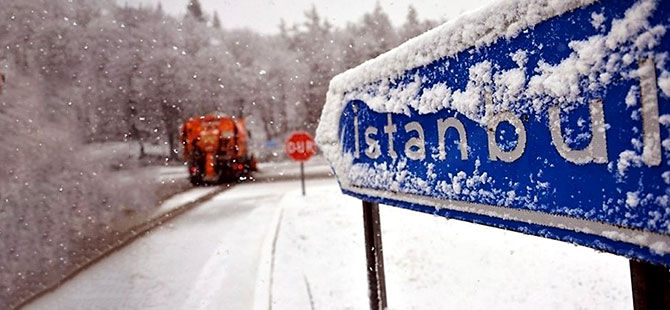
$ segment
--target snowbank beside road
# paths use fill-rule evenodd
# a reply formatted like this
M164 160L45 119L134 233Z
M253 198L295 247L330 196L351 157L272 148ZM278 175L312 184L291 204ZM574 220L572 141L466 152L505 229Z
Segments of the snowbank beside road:
M627 309L632 305L628 259L552 240L428 215L388 206L380 206L389 308L394 309ZM368 304L361 202L341 194L335 180L308 183L307 196L303 198L298 190L287 193L279 204L284 211L277 242L273 290L273 309L365 309Z
M367 305L367 288L365 254L363 250L363 229L360 202L341 194L334 180L307 183L306 196L302 197L299 189L287 193L279 203L284 212L276 243L272 293L272 309L365 309Z
M262 181L275 181L300 178L300 163L292 161L284 161L286 162L268 163L258 163L258 171L253 174L254 179ZM316 156L304 164L305 178L320 178L333 176L331 168L323 156Z
M159 227L130 245L90 268L55 291L30 305L30 309L271 309L275 310L326 309L368 309L361 201L341 194L335 179L307 181L307 197L300 196L300 181L240 184L165 225ZM560 242L457 221L382 205L381 211L389 307L395 309L629 309L632 304L628 259ZM174 198L174 201L189 199L190 193Z

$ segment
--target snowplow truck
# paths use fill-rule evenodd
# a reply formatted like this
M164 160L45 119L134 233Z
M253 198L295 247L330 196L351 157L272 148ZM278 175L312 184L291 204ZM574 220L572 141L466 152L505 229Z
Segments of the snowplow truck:
M208 115L189 119L182 125L181 136L184 159L187 164L191 183L195 185L213 184L227 181L238 180L249 175L252 171L256 171L256 158L248 152L248 136L244 119L217 115Z

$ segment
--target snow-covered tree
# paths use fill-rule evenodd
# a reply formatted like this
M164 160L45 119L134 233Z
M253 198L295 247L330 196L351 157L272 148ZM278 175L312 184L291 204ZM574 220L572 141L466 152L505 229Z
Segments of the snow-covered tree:
M115 222L125 210L152 206L155 201L150 183L121 184L112 177L114 170L140 164L136 157L110 160L110 155L91 151L90 143L117 142L168 145L171 159L178 160L178 128L186 118L214 112L253 119L259 131L252 134L259 139L280 139L292 129L313 131L317 125L330 79L335 75L391 48L402 38L412 36L426 29L428 23L419 21L417 12L410 7L407 21L401 30L395 30L380 5L357 22L343 28L332 27L313 7L305 13L304 22L293 25L281 24L279 35L261 35L249 30L221 29L218 13L214 13L210 28L198 0L190 0L185 18L176 18L165 14L160 3L154 8L122 7L108 1L84 0L67 1L23 0L4 3L0 15L0 64L7 79L0 101L0 160L0 243L4 251L0 252L0 310L41 281L53 282L86 256L85 249L100 239L109 240Z
M403 42L414 37L434 27L436 23L432 21L428 20L422 21L419 19L417 10L411 5L409 5L407 13L405 22L399 30L400 38Z
M189 1L187 5L187 16L189 16L193 18L198 21L202 22L206 21L200 4L198 0L187 0Z
M401 30L402 34L402 39L405 40L409 39L423 32L424 30L418 18L418 14L415 8L411 5L410 5L406 16L406 20Z
M215 11L213 15L212 26L217 29L221 30L222 27L221 22L218 15L218 12Z

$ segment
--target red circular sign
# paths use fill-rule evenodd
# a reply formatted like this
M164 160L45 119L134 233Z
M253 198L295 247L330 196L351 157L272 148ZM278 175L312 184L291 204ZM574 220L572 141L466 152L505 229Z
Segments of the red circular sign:
M292 159L296 161L307 161L315 153L316 147L314 140L307 132L300 131L292 133L290 137L287 140L285 146L287 155Z

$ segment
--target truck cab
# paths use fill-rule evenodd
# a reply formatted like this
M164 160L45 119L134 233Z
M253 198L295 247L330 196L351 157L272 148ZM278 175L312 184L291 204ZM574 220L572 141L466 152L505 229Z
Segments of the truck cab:
M229 180L236 180L248 176L251 172L256 171L256 158L248 151L248 135L244 118L215 115L207 115L198 117L193 117L184 122L181 132L181 141L184 148L184 159L188 166L191 183L195 185L219 183Z

